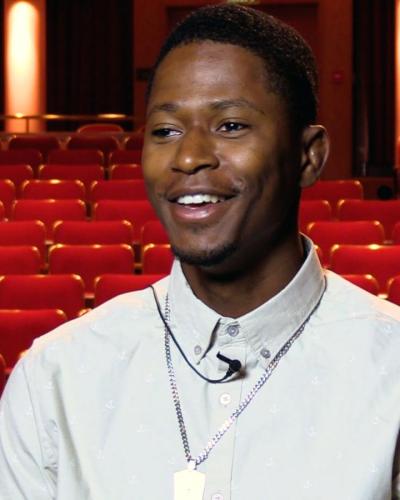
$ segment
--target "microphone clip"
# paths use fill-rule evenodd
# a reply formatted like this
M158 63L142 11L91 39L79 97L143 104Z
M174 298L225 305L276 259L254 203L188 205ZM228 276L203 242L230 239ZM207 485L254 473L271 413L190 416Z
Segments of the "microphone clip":
M230 359L218 352L216 356L218 359L228 364L229 367L227 373L224 378L227 378L231 376L237 372L239 372L242 366L240 361L235 359L233 360Z

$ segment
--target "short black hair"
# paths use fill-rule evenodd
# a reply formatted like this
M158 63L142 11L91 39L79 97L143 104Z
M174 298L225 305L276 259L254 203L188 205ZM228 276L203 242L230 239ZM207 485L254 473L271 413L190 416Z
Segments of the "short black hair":
M249 50L262 59L266 67L268 89L282 97L287 106L290 120L300 130L316 120L318 102L317 98L318 78L315 60L311 49L307 43L296 30L272 16L252 8L230 4L201 7L190 14L176 26L167 39L161 49L148 84L147 93L147 99L150 95L157 69L169 52L174 48L192 43L199 43L208 41L236 45Z

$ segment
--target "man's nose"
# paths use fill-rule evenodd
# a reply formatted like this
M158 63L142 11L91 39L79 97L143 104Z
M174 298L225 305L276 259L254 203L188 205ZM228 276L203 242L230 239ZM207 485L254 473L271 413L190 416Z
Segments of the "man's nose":
M215 142L207 131L197 128L193 128L192 130L186 131L179 141L174 164L174 169L189 174L195 173L200 170L207 168L216 168L219 163L215 148Z

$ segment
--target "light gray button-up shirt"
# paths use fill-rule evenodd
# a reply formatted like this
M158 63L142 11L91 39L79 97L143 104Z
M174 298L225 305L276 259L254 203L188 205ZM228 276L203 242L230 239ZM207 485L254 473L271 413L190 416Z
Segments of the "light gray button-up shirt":
M120 296L36 341L14 370L0 404L0 500L173 500L173 473L186 468L185 460L166 369L163 325L157 313L150 289ZM370 295L331 273L326 274L327 289L318 308L312 315L303 332L279 364L269 380L199 468L206 475L205 500L387 500L397 497L394 477L398 474L399 460L396 450L400 425L400 309ZM264 305L238 319L222 317L194 297L177 261L170 276L155 286L162 305L168 292L171 309L171 328L189 359L206 377L222 378L227 365L215 357L218 351L232 359L240 359L245 375L222 384L208 384L189 368L171 342L176 378L192 455L197 457L216 430L246 396L278 351L310 314L324 291L325 278L314 251L310 251L300 271L286 288Z

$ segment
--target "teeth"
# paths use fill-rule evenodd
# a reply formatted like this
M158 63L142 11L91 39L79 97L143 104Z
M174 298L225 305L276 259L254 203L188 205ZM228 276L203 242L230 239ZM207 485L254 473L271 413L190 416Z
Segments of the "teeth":
M199 204L206 203L214 203L214 204L225 200L225 198L219 196L207 194L197 194L193 195L187 195L181 196L177 199L177 203L185 205Z

